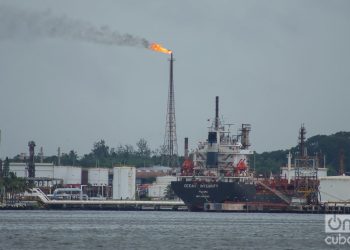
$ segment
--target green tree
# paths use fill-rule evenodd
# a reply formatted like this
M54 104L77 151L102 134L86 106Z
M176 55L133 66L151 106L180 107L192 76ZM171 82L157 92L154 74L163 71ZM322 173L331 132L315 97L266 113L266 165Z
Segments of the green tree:
M176 198L176 196L170 184L166 187L165 194L165 199L172 200Z
M68 157L72 165L72 166L76 166L75 165L78 160L78 156L76 152L77 151L71 150L68 155Z
M106 145L104 140L99 140L101 141L96 142L93 147L92 152L97 159L109 158L109 147Z
M26 189L31 187L31 186L24 178L20 178L16 176L13 172L9 172L8 176L1 179L0 182L0 186L2 190L2 192L0 192L6 196L1 198L8 198L7 200L11 202L16 202L17 194L24 192Z
M10 171L9 166L10 164L9 159L7 156L4 162L3 173L4 178L5 177L8 177L9 175L9 169Z
M146 140L142 138L136 143L137 149L137 151L138 155L144 158L149 158L151 153L151 151Z

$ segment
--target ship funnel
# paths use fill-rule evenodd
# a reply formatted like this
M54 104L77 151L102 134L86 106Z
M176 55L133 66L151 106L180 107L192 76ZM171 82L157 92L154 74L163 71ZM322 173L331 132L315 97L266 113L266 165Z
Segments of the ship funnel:
M250 147L250 143L249 136L251 129L251 125L249 124L242 124L241 133L241 140L242 148L244 149L248 149Z
M219 126L219 98L220 97L216 96L216 100L215 113L215 129L217 130Z
M189 154L188 153L188 138L186 138L188 137L184 138L184 155L185 159L188 159Z

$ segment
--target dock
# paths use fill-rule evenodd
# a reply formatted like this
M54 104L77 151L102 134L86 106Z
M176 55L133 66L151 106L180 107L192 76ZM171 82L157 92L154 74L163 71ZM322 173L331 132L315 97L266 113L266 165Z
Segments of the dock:
M38 201L42 204L42 206L48 209L67 209L106 210L175 210L187 210L187 206L181 201L155 201L133 200L51 200L38 188L33 188L32 191L32 196L37 197Z

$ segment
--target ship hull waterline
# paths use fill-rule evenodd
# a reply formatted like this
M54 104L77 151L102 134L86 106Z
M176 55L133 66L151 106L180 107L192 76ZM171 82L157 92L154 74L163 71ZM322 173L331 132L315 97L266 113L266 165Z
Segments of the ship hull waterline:
M267 190L258 190L257 185L253 183L235 182L223 182L219 181L215 182L208 182L188 181L182 180L184 181L175 181L170 184L174 192L187 206L190 211L206 211L215 210L210 207L210 204L232 204L231 208L235 205L241 205L236 207L236 211L251 211L255 210L260 211L271 210L280 211L284 211L289 205L277 195ZM224 211L226 207L218 209ZM228 210L234 210L233 208Z

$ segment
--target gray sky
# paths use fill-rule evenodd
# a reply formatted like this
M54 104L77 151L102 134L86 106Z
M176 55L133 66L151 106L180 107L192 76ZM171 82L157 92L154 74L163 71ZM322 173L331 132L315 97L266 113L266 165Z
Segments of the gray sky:
M254 149L259 152L292 147L297 143L297 134L301 123L305 123L309 136L350 130L349 106L350 52L350 1L303 1L259 1L160 1L30 0L0 0L0 23L11 24L13 16L8 10L20 11L30 17L44 13L48 17L85 22L97 27L108 25L110 30L161 43L166 47L173 50L176 61L174 67L176 112L179 153L183 154L183 138L188 135L192 149L198 141L206 138L208 119L214 115L214 99L216 95L220 96L221 113L227 123L252 123L251 141ZM162 144L164 138L169 67L167 55L150 51L139 46L106 45L98 42L90 42L58 35L52 37L21 29L13 31L11 25L0 25L0 127L2 134L0 157L10 156L27 151L28 140L35 140L38 149L43 146L45 155L55 154L59 145L64 153L74 148L81 155L90 151L94 142L103 138L110 147L116 147L120 144L135 144L138 139L144 137L154 149Z

